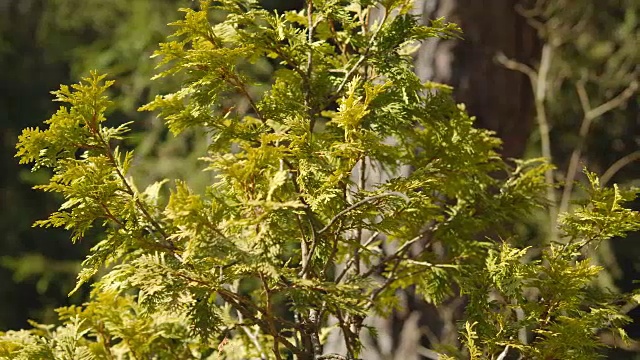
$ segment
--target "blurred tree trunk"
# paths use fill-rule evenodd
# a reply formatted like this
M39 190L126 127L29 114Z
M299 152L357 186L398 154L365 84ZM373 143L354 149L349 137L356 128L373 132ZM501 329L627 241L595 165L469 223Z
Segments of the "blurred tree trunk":
M540 42L536 32L516 10L516 6L525 1L511 0L421 0L416 2L416 9L421 15L423 23L427 24L432 19L443 16L449 21L457 23L462 29L464 41L441 41L435 40L425 44L416 56L416 71L422 79L446 83L453 86L456 100L466 104L470 113L477 117L477 126L493 130L504 141L502 156L507 157L518 157L522 155L534 123L533 102L530 81L523 74L506 69L493 60L498 53L504 53L507 57L526 63L539 58Z
M459 24L464 32L464 40L444 40L435 39L424 44L415 56L416 71L423 81L430 80L453 85L456 100L466 104L469 112L477 117L476 126L494 130L503 141L503 157L522 157L534 123L532 93L529 79L521 74L504 68L493 59L499 52L525 63L538 58L539 44L537 34L515 10L516 0L417 0L415 13L420 16L423 23L428 24L430 20L444 16L446 20ZM385 318L375 318L371 324L379 329L379 335L365 340L366 348L361 357L369 360L384 359L412 360L437 358L436 351L449 347L459 347L457 322L463 316L465 300L461 297L454 298L436 307L423 301L410 292L404 292L402 309ZM369 179L379 178L381 174L367 174Z

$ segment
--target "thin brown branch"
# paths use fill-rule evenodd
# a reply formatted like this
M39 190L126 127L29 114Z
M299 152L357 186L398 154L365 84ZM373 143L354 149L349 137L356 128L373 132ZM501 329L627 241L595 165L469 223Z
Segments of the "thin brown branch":
M263 122L267 121L266 120L260 111L257 105L249 93L244 83L237 74L232 74L234 81L227 80L228 83L238 89L241 94L246 98L254 112L255 112L257 117Z
M342 331L344 340L345 342L345 346L349 355L353 355L354 353L352 344L354 335L349 328L347 323L347 319L343 316L340 310L335 313L338 320L338 324Z
M339 228L335 233L335 237L334 235L330 255L328 259L333 259L329 261L326 261L324 266L322 272L325 278L328 278L327 274L329 269L332 264L335 264L335 256L338 250L339 235L342 231L341 230L342 223L341 225L340 223Z
M547 91L548 79L548 75L553 54L553 47L549 44L545 44L542 49L540 65L537 72L527 65L508 58L503 54L499 53L496 58L499 63L509 69L521 72L529 78L535 96L534 97L536 116L541 143L541 148L542 156L546 158L551 162L553 160L550 143L550 127L547 117L545 104ZM550 237L552 241L557 238L557 200L554 185L553 169L549 169L545 171L545 182L547 186L547 200L549 208L550 232Z
M98 336L99 343L101 343L104 351L108 359L109 360L115 360L112 351L112 345L110 340L111 336L105 332L104 324L102 321L98 321L96 328L96 332Z
M356 261L356 257L352 256L347 262L344 268L340 274L336 277L335 282L339 283L346 274L350 268L354 263ZM380 232L374 232L363 244L359 246L358 251L358 252L367 248L380 234Z
M307 0L307 17L308 25L307 23L308 28L307 37L307 45L309 49L307 60L307 80L311 80L310 79L312 73L313 47L312 49L313 44L313 40L314 32L315 25L313 21L313 0Z
M313 255L318 245L319 232L316 231L316 224L323 225L311 209L309 205L301 194L300 187L294 175L290 177L296 193L300 202L304 205L304 209L310 228L310 244L309 242L304 234L304 231L301 224L299 223L302 235L301 250L301 264L302 268L300 272L301 277L306 278ZM290 171L294 171L293 165L285 159L283 159L283 163L287 166Z
M331 354L327 354L317 357L318 360L348 360L348 358L342 355L341 355L333 353Z
M302 278L306 279L309 272L312 259L315 252L317 248L319 242L318 235L313 228L313 225L310 218L309 221L309 225L312 229L311 234L311 247L305 250L308 250L303 258L302 270L300 274ZM303 242L303 244L306 248L307 244Z
M301 215L299 214L296 215L296 220L298 227L300 231L301 241L301 243L307 244L308 242L306 234L304 228L302 224Z
M247 318L251 320L267 333L271 333L269 323L261 317L266 316L266 311L257 307L257 306L250 301L244 299L239 295L223 289L217 289L217 293L221 296L223 300L229 303L235 309L243 314ZM276 332L273 336L275 341L281 343L289 350L298 356L302 355L302 351L288 340ZM275 320L280 322L295 329L300 327L283 319L275 318ZM260 312L261 314L260 318L255 315L254 312Z
M309 310L308 323L307 322L308 327L308 332L310 336L313 354L313 358L315 359L322 354L322 346L320 342L319 335L319 326L320 320L318 316L318 310L313 308Z
M361 275L364 279L372 275L377 271L383 268L388 262L399 259L403 257L413 244L419 241L424 238L426 234L431 231L431 229L421 233L417 236L406 242L397 249L396 249L394 253L381 260L379 263L369 268L366 272ZM426 244L423 249L423 251L427 249L429 244Z
M174 252L177 248L157 221L151 216L146 207L140 200L137 194L127 180L123 172L120 168L119 162L115 158L110 144L102 135L97 120L98 113L95 111L90 122L85 118L85 123L96 140L102 144L104 153L111 163L117 175L120 179L124 187L125 192L134 199L135 203L143 215L162 237L169 247L175 257L181 261L181 257Z
M553 52L553 47L548 44L544 44L542 51L540 65L534 87L536 114L541 141L541 145L542 155L551 162L553 161L550 142L550 127L547 117L545 103L546 99L548 78ZM545 172L545 181L547 185L547 199L549 203L550 233L552 242L557 238L557 200L554 185L553 170L548 168Z
M117 224L122 228L125 228L125 224L114 216L104 203L100 202L98 202L101 207L105 212L106 217L111 220Z
M567 212L573 189L575 178L577 174L579 162L581 157L592 122L604 114L621 106L635 93L638 88L638 82L634 79L629 86L618 95L595 108L591 109L587 93L583 81L579 81L576 85L576 90L579 95L583 109L583 117L579 133L578 143L572 153L565 178L565 186L562 195L560 206L560 213Z
M235 309L242 312L243 315L258 325L266 332L268 332L268 325L263 319L266 315L266 311L251 301L236 293L210 283L204 280L192 277L182 272L174 272L175 275L181 278L212 290L219 294L222 299L230 304ZM275 320L285 327L300 329L300 326L283 318L276 317ZM259 313L259 317L255 315Z
M590 100L585 87L585 79L580 79L576 84L576 88L579 98L582 109L585 114L591 111L591 107Z
M228 239L226 235L212 223L211 222L208 218L205 217L204 222L205 226L210 230L219 236L224 239Z
M639 85L638 81L636 79L630 83L628 87L615 97L593 109L590 110L585 116L595 119L610 111L622 106L638 89Z
M569 164L565 178L565 185L563 190L560 204L559 213L563 213L568 210L569 202L572 194L574 181L577 174L580 159L592 121L593 120L585 116L582 121L579 131L579 136L578 143L573 150L570 159Z
M304 209L305 213L309 219L311 226L312 233L314 237L317 235L316 226L322 226L322 223L313 212L305 199L302 195L300 187L296 179L296 175L289 177L294 187L295 193L298 194L298 200L304 205ZM293 167L292 163L285 159L282 159L284 164L286 165L290 172L295 173L299 171Z
M250 331L247 326L243 325L244 321L242 313L236 309L236 311L238 318L238 325L244 332L256 348L260 354L261 360L267 360L267 357L262 347L257 338L258 329L256 329L256 334Z
M309 129L311 136L313 135L315 120L314 120L311 108L311 95L312 97L311 81L313 66L313 43L314 29L315 25L313 21L313 0L307 0L307 22L308 20L307 28L307 47L308 47L306 75L303 79L305 94L304 102L310 117L309 122L310 122Z
M544 6L544 0L536 0L532 7L530 8L525 8L524 4L519 3L515 5L515 9L518 13L524 17L529 18L530 18L542 15L544 11L543 4Z
M136 348L132 346L130 342L127 338L124 338L123 341L129 350L130 351L129 355L134 359L132 360L139 360L140 358L136 352L135 349Z
M272 312L271 291L265 278L263 274L260 274L260 279L263 285L264 291L265 291L266 303L265 309L266 313L266 318L269 326L270 334L274 337L273 350L276 360L282 360L280 353L278 337L278 331L276 328L273 314Z
M503 66L508 69L520 72L528 76L531 81L537 78L537 74L535 70L523 63L510 59L503 53L499 52L495 57L496 61Z
M363 191L366 190L366 170L367 172L366 163L366 156L363 156L360 161L359 174L359 182L358 180L359 191ZM360 273L360 249L358 245L354 251L353 257L354 261L353 263L356 275ZM360 246L362 240L362 236L363 230L361 225L357 230L356 235L356 240Z
M599 334L599 340L604 344L608 346L623 349L627 351L640 352L640 343L638 340L632 339L627 340L623 339L619 336L613 335L615 334L610 331Z
M282 58L285 63L294 71L300 76L302 80L304 79L306 75L304 71L302 71L302 70L298 64L294 63L294 61L283 53L276 40L274 44L274 48L270 49L272 50L281 58Z
M371 51L379 33L383 26L386 22L388 18L388 10L385 8L383 8L383 16L378 27L374 31L370 38L369 43L363 54L359 58L353 66L347 71L345 76L339 85L333 96L332 95L326 103L325 107L337 100L348 83L352 78L361 65L366 61Z
M391 196L395 196L403 198L407 203L411 201L405 194L398 192L387 192L385 193L379 194L367 197L353 204L345 209L341 211L333 217L325 227L318 231L318 234L321 234L328 230L338 219L349 212L373 200L385 197Z
M403 257L397 257L394 264L385 281L381 286L372 292L368 306L369 310L376 303L375 301L378 296L388 287L395 281L397 280L396 274L402 262Z
M601 185L604 186L614 177L616 173L626 166L634 161L640 160L640 151L635 151L635 152L628 154L614 162L603 174L600 178Z

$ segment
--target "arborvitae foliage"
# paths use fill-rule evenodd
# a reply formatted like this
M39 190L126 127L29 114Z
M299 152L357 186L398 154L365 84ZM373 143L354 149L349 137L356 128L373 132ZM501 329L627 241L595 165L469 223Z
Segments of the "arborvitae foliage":
M93 282L93 300L83 306L59 309L62 326L35 325L34 330L4 333L0 338L0 357L27 359L356 359L361 350L360 335L366 331L376 334L366 323L367 316L390 313L398 303L395 290L410 287L434 304L453 296L466 295L468 321L460 327L466 348L446 350L455 358L489 359L519 351L527 359L596 359L599 332L615 330L627 320L620 310L620 299L591 285L599 269L581 255L583 248L640 227L639 215L620 206L636 193L601 188L592 174L591 199L562 222L565 239L542 249L519 248L511 224L544 204L546 163L542 160L516 161L512 167L498 156L499 141L486 131L474 128L462 105L455 105L446 86L420 82L412 70L410 54L416 43L430 37L458 36L458 28L439 19L424 27L410 14L411 0L308 1L305 10L280 14L259 9L254 1L201 1L199 10L184 9L185 19L173 24L177 29L171 40L160 45L161 76L182 76L183 86L174 93L159 96L142 109L157 111L174 133L195 127L209 134L211 141L203 166L214 179L204 194L194 193L184 181L159 182L140 190L128 174L134 154L118 150L118 140L127 134L127 125L107 125L109 81L96 74L75 85L55 91L56 100L66 104L42 128L26 129L20 137L17 153L22 162L54 171L49 183L38 188L63 194L66 201L55 214L36 225L70 229L73 241L95 241L77 283ZM255 80L247 70L253 61L266 57L279 64L268 92L248 92ZM322 354L329 331L340 332L347 350L342 354ZM253 109L243 114L225 101L233 94L245 97ZM227 14L223 22L212 24L208 15L214 8ZM84 238L91 227L104 227L101 239ZM517 336L523 328L534 332L532 340ZM374 180L369 169L388 175Z

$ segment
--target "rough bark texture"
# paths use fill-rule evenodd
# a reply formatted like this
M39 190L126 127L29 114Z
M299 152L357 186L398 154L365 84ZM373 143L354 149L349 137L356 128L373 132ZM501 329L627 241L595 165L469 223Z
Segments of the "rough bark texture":
M532 59L537 59L540 47L536 32L514 8L520 2L516 0L419 0L416 10L420 12L423 22L427 23L431 19L443 16L449 21L459 24L464 33L464 41L431 41L422 47L416 57L416 67L418 75L424 80L431 80L449 84L455 87L454 94L457 100L466 104L469 112L477 117L477 126L495 131L504 140L503 157L518 157L522 155L534 121L531 88L529 80L523 74L506 69L494 61L495 55L501 52L508 57L527 63Z

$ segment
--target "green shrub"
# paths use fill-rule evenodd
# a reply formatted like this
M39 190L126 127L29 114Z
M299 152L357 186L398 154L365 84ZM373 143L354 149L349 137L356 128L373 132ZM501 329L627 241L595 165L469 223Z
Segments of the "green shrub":
M640 227L639 214L620 206L635 197L635 192L601 188L591 173L590 199L561 222L565 240L537 249L514 247L518 235L511 225L544 205L546 161L538 159L507 164L498 156L499 141L487 131L475 128L463 105L456 105L445 85L420 82L413 71L410 54L421 39L459 36L458 27L439 19L424 27L410 14L411 0L309 1L305 10L276 14L257 8L255 1L202 1L200 10L184 9L185 19L174 23L177 32L157 51L163 76L179 76L183 86L174 93L159 96L141 109L158 112L174 135L194 126L210 135L210 145L202 166L214 179L204 194L194 193L184 181L154 183L142 190L127 174L135 164L133 152L119 150L118 141L128 133L127 125L107 126L109 81L96 74L53 93L65 105L42 128L25 129L18 142L19 161L53 170L50 182L37 188L62 194L67 201L40 226L70 229L73 241L84 239L93 227L102 234L84 262L77 284L93 283L92 300L83 306L59 309L61 326L34 325L33 330L8 332L0 335L0 357L22 359L287 359L356 359L361 351L360 333L377 330L364 324L367 316L388 314L398 305L397 290L410 288L434 304L454 296L466 296L468 321L460 326L465 348L441 356L489 360L512 349L528 359L591 359L597 357L599 331L617 331L629 319L620 312L621 299L592 285L599 269L582 256L582 249ZM266 91L258 94L249 70L255 60L267 57L280 65ZM321 355L329 331L340 331L347 353ZM233 95L242 95L250 106L246 112L225 101ZM207 16L213 7L227 14L223 22L212 24ZM533 334L527 342L517 336L523 328ZM525 262L530 252L538 250L543 255Z

